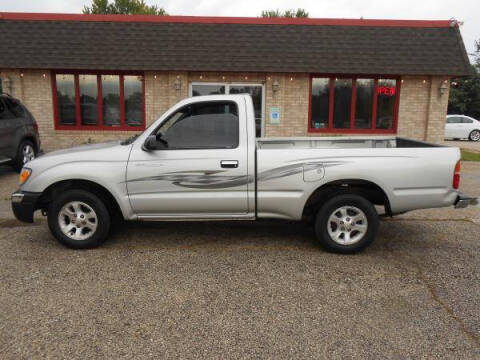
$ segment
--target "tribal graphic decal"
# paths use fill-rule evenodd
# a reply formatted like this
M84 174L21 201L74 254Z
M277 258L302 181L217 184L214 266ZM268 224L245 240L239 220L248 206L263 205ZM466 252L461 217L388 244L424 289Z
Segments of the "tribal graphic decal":
M226 172L226 170L221 170L217 171L203 171L181 172L173 172L162 175L141 178L128 181L128 182L149 181L168 181L177 186L196 189L205 189L228 188L244 185L253 181L253 176L234 176L220 175L218 174Z
M228 170L207 171L175 172L171 172L160 175L141 178L130 180L127 182L154 181L168 181L177 186L195 189L215 189L230 188L245 185L254 181L253 176L234 176L220 175ZM304 169L313 170L340 165L345 164L347 161L308 161L295 163L264 171L258 174L258 182L286 177L302 173Z
M284 166L264 171L258 174L258 181L263 181L280 178L297 174L303 172L304 168L308 167L308 170L314 170L322 168L330 167L347 163L344 161L310 161L306 162L302 162ZM299 160L294 160L291 162L298 161Z

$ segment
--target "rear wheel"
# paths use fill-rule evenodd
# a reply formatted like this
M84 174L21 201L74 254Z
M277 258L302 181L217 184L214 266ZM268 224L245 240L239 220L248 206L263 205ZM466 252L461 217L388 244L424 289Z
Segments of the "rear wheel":
M27 140L23 140L20 144L17 150L17 154L15 159L14 162L14 168L18 171L20 171L24 165L35 158L37 153L34 145L31 141Z
M84 190L68 190L50 203L48 210L48 222L50 230L59 242L69 247L78 249L98 247L104 241L108 234L110 227L110 215L105 205L96 195Z
M342 194L334 197L327 201L320 209L317 214L315 224L315 230L316 236L319 242L326 250L339 253L354 253L362 250L373 242L377 233L379 224L378 215L372 203L363 197L355 194Z
M480 130L473 130L469 135L469 140L472 141L480 141Z

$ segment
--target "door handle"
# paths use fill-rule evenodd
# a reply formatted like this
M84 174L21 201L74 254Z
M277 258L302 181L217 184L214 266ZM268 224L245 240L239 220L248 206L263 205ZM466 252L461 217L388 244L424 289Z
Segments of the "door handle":
M220 163L221 167L224 168L238 168L238 164L239 164L237 160L222 160Z

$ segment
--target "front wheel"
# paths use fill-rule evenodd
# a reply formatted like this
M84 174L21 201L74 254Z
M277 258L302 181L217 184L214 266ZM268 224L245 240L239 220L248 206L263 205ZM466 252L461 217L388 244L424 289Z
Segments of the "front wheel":
M469 140L472 141L480 141L480 130L473 130L469 135Z
M51 202L48 209L48 224L52 233L60 243L72 248L80 249L97 247L103 242L109 233L110 225L110 215L104 203L96 195L84 190L68 190Z
M373 242L377 233L379 225L379 220L378 215L372 203L363 197L355 194L342 194L334 197L327 201L320 209L317 214L315 222L315 231L318 242L327 250L338 253L354 253L362 250Z

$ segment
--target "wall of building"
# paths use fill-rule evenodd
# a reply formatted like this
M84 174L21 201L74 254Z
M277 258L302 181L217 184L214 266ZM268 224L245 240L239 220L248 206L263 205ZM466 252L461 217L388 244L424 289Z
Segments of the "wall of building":
M231 73L145 72L145 91L146 125L150 125L154 121L171 106L189 95L189 84L193 82L248 83L264 84L265 93L264 135L269 137L298 136L319 136L319 134L309 134L307 130L309 99L309 74L247 73L237 74ZM10 93L21 100L34 115L38 123L44 150L48 151L80 144L99 142L123 138L133 135L131 131L82 131L54 130L51 79L50 70L30 70L21 72L17 71L1 71L0 76L3 80L5 92L5 79L10 80ZM443 141L445 116L448 103L448 80L445 84L447 91L441 96L439 88L446 77L431 77L403 76L401 85L398 130L398 135L429 141L438 142ZM280 124L270 124L270 110L273 106L280 109ZM279 84L275 92L274 84Z
M300 136L307 136L309 103L309 74L272 74L267 76L266 85L266 115L265 119L266 136L271 137ZM280 124L271 124L269 110L272 106L280 108ZM278 82L278 91L273 92L273 83Z
M444 140L445 124L445 116L447 112L449 93L449 82L447 77L432 77L407 76L402 77L398 125L397 134L403 136L431 142L440 142ZM442 84L445 89L442 95L439 89Z

